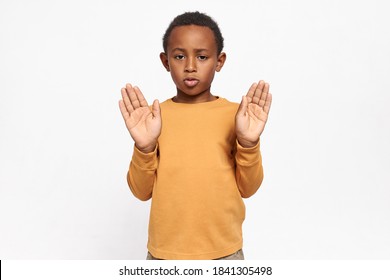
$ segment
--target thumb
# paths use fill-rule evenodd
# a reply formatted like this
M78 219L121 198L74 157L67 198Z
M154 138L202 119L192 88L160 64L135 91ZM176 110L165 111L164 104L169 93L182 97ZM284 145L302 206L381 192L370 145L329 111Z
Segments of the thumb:
M158 100L156 100L158 99L154 100L152 108L152 113L155 118L160 118L161 116L160 105Z
M237 116L245 116L246 110L247 112L248 101L246 96L242 96L242 100L240 104L237 112Z

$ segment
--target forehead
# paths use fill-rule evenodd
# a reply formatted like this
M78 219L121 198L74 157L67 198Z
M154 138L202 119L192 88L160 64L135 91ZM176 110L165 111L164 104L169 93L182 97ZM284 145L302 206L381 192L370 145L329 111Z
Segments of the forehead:
M213 31L209 28L204 26L190 25L175 27L172 31L169 37L168 44L168 51L176 48L191 49L201 49L216 50L217 46L216 45L215 37Z

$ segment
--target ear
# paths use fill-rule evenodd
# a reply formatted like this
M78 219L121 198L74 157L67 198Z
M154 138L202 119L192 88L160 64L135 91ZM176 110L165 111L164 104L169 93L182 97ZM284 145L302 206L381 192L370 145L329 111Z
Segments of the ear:
M219 72L222 68L226 60L226 53L222 52L218 55L218 57L216 71Z
M165 69L169 72L170 72L170 70L168 60L167 54L163 52L161 52L160 55L160 59Z

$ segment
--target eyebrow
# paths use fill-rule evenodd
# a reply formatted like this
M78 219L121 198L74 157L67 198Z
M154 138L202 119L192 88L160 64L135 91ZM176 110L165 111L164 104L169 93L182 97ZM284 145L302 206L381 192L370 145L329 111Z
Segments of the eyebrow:
M175 48L171 51L178 51L185 52L186 50L182 48ZM200 48L202 49L196 49L194 50L198 53L204 51L208 51L208 49Z

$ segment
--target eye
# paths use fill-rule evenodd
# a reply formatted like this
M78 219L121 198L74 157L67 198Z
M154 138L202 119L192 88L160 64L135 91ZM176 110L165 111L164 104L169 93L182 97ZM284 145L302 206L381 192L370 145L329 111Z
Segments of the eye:
M174 58L178 60L182 60L186 57L184 55L178 54L180 55L175 55Z
M200 55L199 54L198 59L202 61L207 60L207 56L203 55Z

